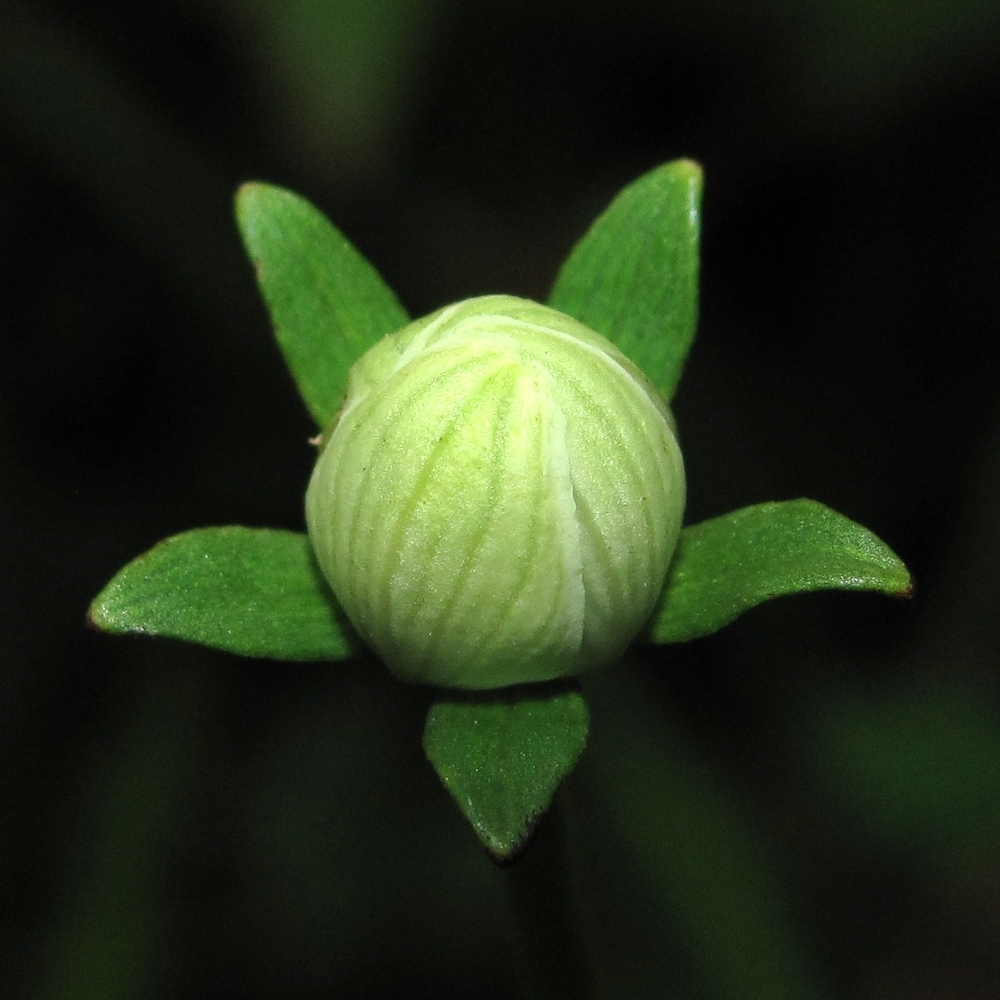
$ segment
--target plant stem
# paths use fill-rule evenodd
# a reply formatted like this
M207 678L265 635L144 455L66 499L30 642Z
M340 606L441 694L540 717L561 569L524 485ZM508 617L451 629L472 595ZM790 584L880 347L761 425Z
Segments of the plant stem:
M543 818L524 856L501 872L519 937L520 967L526 1000L583 1000L590 995L586 964L579 944L577 923L574 910L575 895L570 875L566 849L564 788L554 798L552 806Z
M116 753L96 752L83 765L80 838L79 863L66 876L73 881L45 952L39 980L29 992L44 1000L107 996L122 1000L136 1000L149 995L149 984L173 929L168 918L170 901L163 895L168 879L170 847L177 834L185 800L184 789L203 737L202 722L211 691L202 671L180 668L167 655L162 662L153 653L144 662L147 672L137 671L134 683L117 690L117 702L129 706L129 720L118 735Z

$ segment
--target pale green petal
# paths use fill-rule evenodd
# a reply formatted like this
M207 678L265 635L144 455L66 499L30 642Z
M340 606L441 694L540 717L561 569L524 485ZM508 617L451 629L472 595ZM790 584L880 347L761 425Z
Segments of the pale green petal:
M307 493L307 519L320 566L353 624L397 674L408 679L450 687L491 688L563 676L616 660L648 619L659 594L678 535L684 499L683 467L669 411L635 367L601 336L547 307L501 295L457 304L410 325L366 354L351 373L348 397L326 440Z

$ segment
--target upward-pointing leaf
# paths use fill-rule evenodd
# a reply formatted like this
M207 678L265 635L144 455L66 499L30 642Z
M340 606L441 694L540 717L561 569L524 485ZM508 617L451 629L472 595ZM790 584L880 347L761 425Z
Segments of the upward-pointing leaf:
M311 203L289 191L261 183L242 184L236 199L237 220L248 255L255 266L258 282L272 319L278 341L305 404L321 430L333 419L344 397L349 368L374 343L405 325L409 319L393 293L366 259L349 242Z
M702 172L695 162L680 159L653 170L623 189L574 248L562 266L548 303L606 336L642 369L667 401L672 397L694 336L697 316L697 294Z

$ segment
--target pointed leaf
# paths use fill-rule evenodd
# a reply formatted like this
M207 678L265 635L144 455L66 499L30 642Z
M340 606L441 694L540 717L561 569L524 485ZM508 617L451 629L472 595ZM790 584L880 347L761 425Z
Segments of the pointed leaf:
M685 159L663 165L624 188L571 252L558 275L548 303L610 339L643 370L667 401L672 397L694 336L697 316L698 266L702 172L698 165Z
M560 781L572 770L586 743L590 714L576 681L561 681L486 692L462 693L442 692L428 712L424 735L424 749L434 768L492 857L499 863L512 862L525 846L538 820L545 812Z
M166 539L124 567L104 588L88 610L89 623L111 633L138 633L180 639L247 656L292 660L342 659L352 655L354 639L315 565L307 535L292 532L231 526L192 530Z
M325 428L335 415L345 394L348 370L365 351L384 336L401 328L409 319L393 293L370 264L324 216L306 200L287 190L260 183L247 183L240 188L236 201L237 222L274 325L276 336L303 400L321 430Z
M767 503L745 508L683 529L661 602L649 631L649 641L662 643L684 641L713 633L750 608L778 596L825 589L872 590L895 596L910 596L913 582L907 569L890 548L867 529L815 501L801 499L796 501Z

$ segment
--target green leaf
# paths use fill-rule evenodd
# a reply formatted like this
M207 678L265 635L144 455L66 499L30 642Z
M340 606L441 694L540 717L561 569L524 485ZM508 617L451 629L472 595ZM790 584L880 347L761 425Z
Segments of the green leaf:
M700 166L685 159L660 166L624 188L573 249L559 273L548 302L611 340L640 367L668 402L673 395L694 336L697 318L698 264L702 174Z
M290 191L260 183L242 184L236 199L237 222L275 328L275 334L303 400L321 430L334 418L345 393L348 371L355 361L381 338L405 326L409 317L373 267L312 204Z
M435 769L493 859L502 864L512 862L524 848L538 820L543 816L560 781L570 772L585 747L590 714L576 681L560 681L475 693L442 692L429 710L424 733L424 750Z
M664 594L649 631L648 640L661 643L684 641L713 633L749 609L773 598L799 592L833 589L879 591L892 596L910 596L913 582L907 569L890 548L867 529L813 500L766 503L745 508L684 529L668 577Z
M354 640L314 563L308 537L294 532L231 526L192 530L166 539L124 567L104 588L89 608L88 621L97 628L116 634L135 633L180 639L243 655L290 660L342 659L352 655Z

